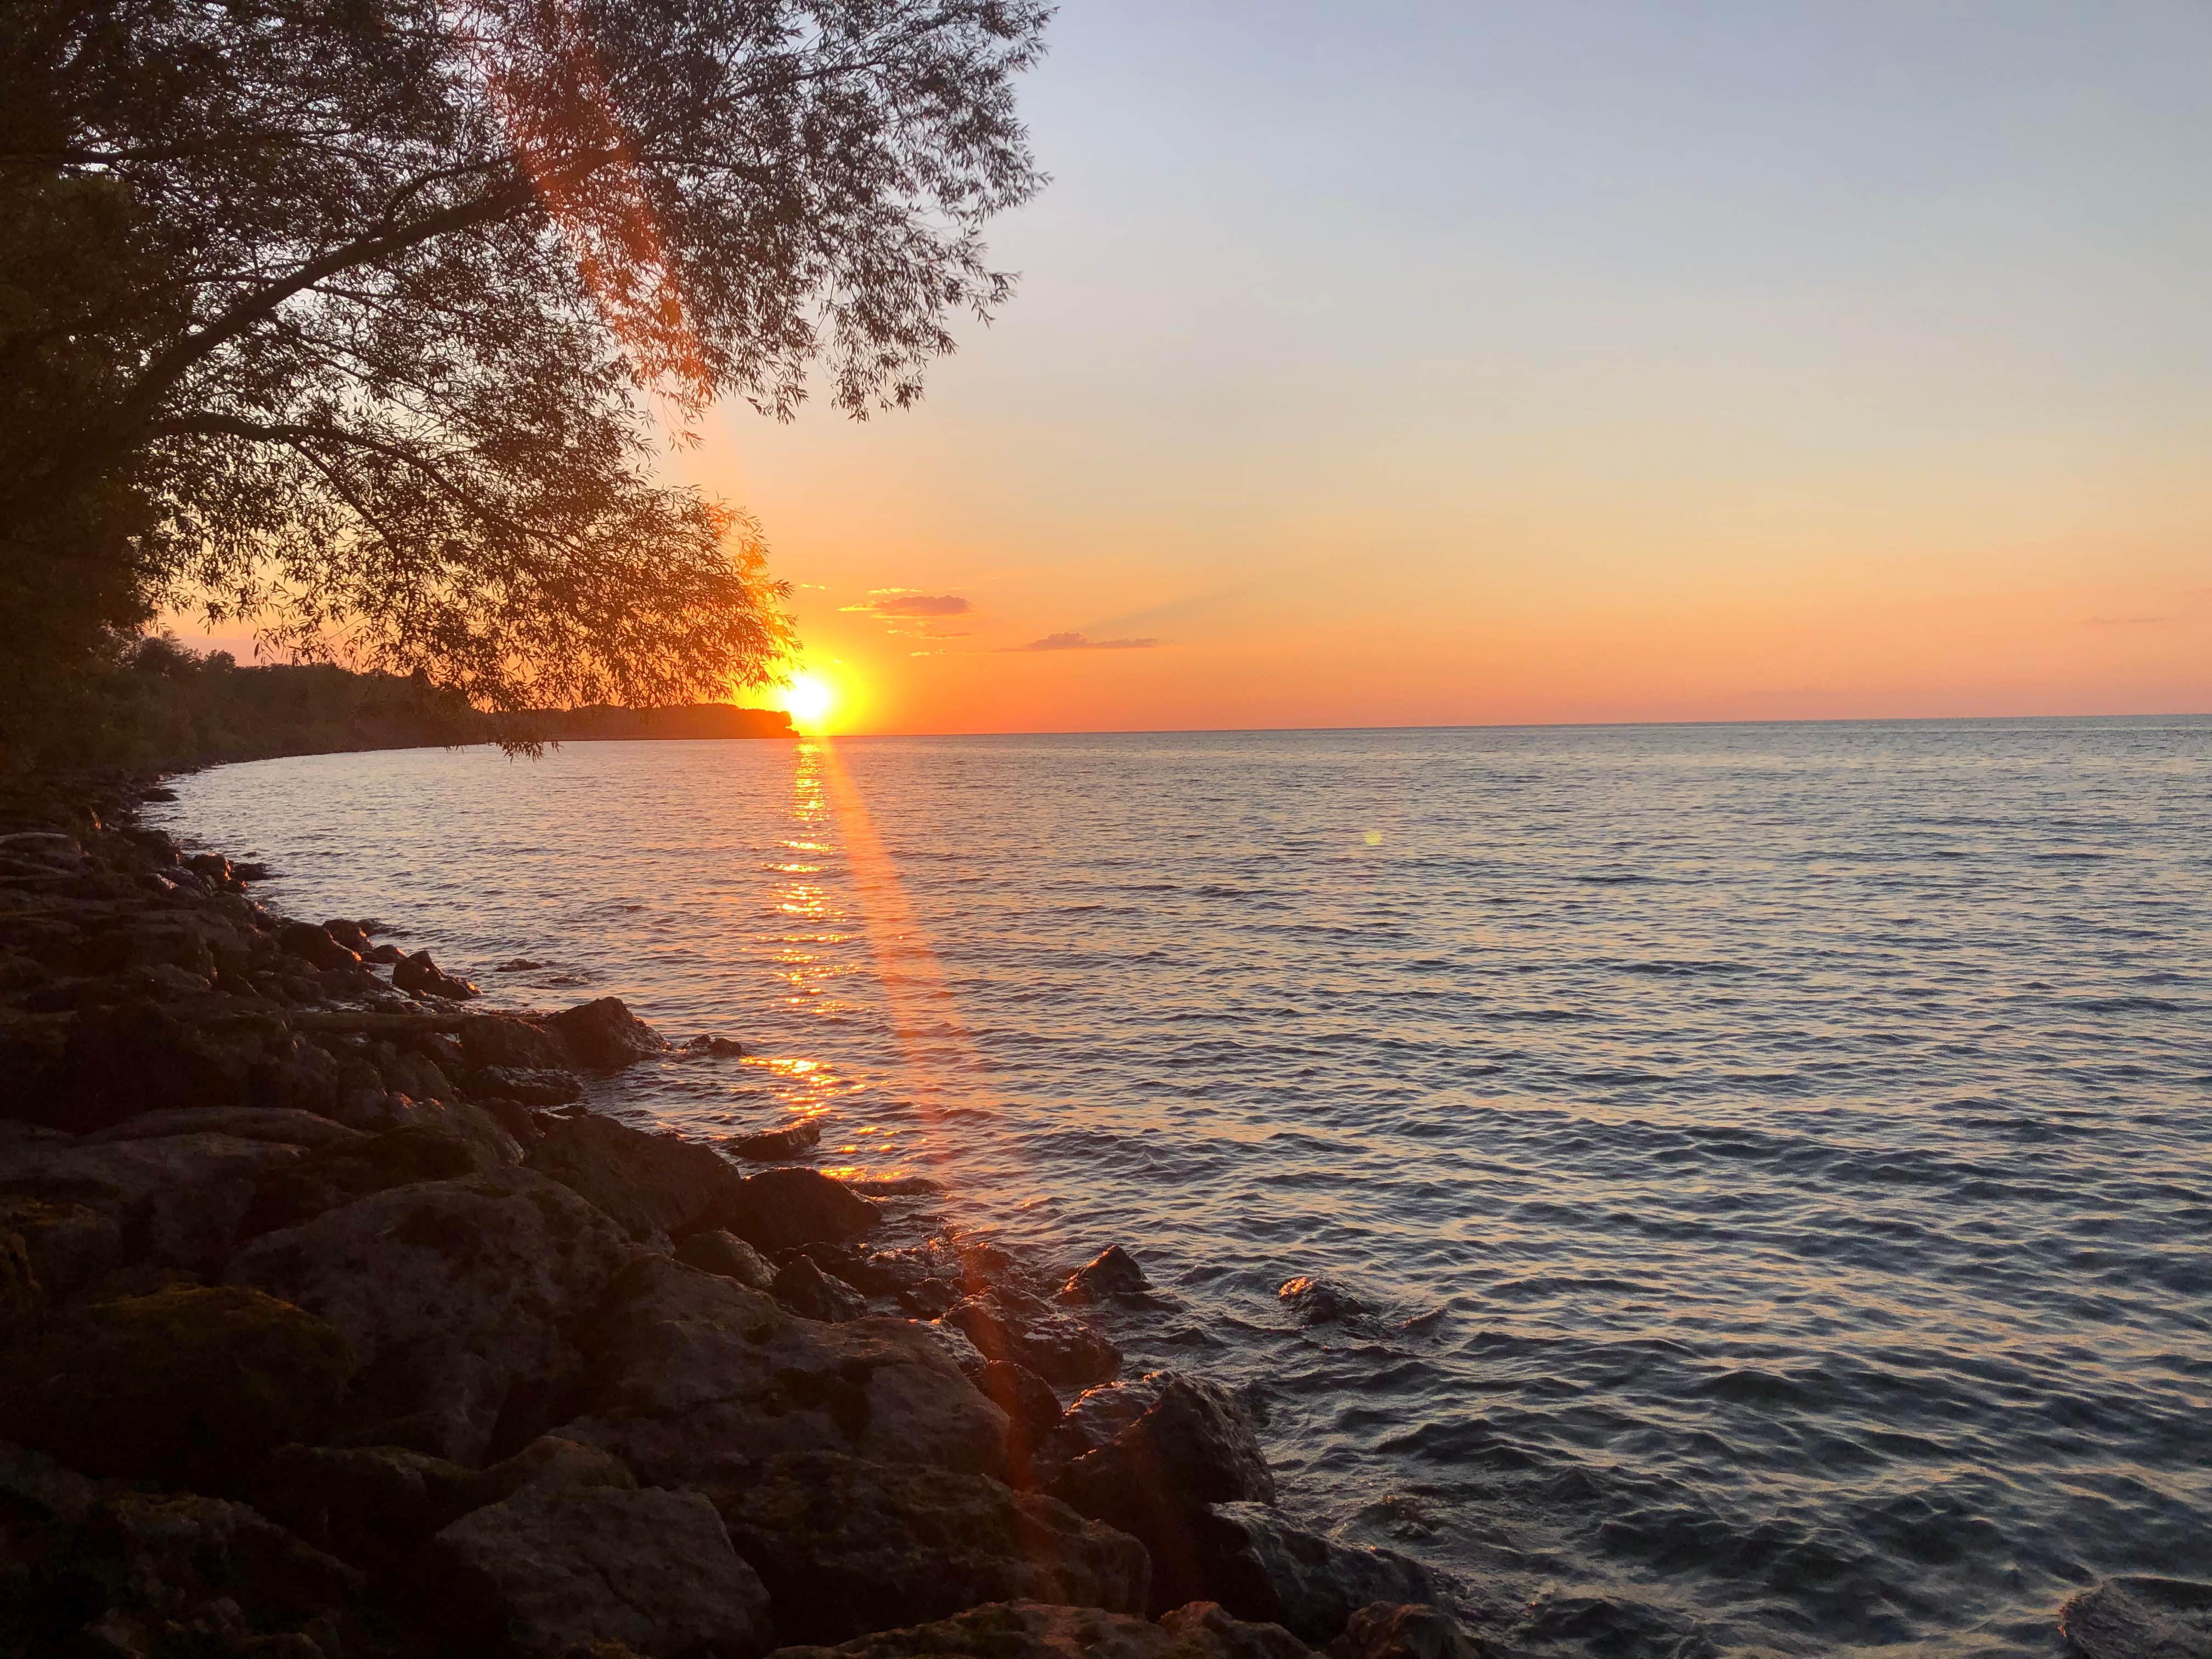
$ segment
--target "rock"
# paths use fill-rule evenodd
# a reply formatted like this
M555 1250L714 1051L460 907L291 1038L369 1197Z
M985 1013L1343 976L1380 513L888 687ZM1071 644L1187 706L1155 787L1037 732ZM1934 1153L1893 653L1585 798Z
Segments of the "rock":
M811 1259L799 1255L776 1272L771 1285L772 1293L785 1307L804 1317L839 1324L867 1316L866 1298L851 1285L823 1272Z
M34 1332L45 1313L46 1304L46 1291L37 1278L27 1243L19 1231L0 1231L0 1346Z
M586 1115L547 1120L540 1139L529 1150L527 1166L565 1184L622 1224L633 1237L665 1249L672 1237L709 1224L741 1204L746 1182L712 1148L672 1135L636 1130L610 1117Z
M249 1085L256 1068L271 1057L271 1042L282 1043L283 1030L274 1020L259 1016L185 1019L161 1003L143 1000L86 1012L75 1021L68 1037L60 1085L48 1095L34 1120L76 1133L88 1133L149 1111L291 1103L248 1099Z
M715 1035L702 1035L689 1041L684 1046L684 1058L742 1058L747 1052L738 1041Z
M611 997L599 999L551 1016L546 1022L585 1066L611 1071L665 1052L670 1045L653 1030L630 1012L619 1000Z
M541 1437L507 1459L465 1480L457 1491L457 1513L503 1501L526 1487L547 1489L611 1488L635 1491L638 1484L628 1467L604 1449L552 1435Z
M852 1193L833 1179L811 1170L792 1168L767 1170L739 1181L726 1215L716 1217L727 1230L760 1250L774 1254L813 1243L839 1242L876 1226L880 1216L875 1204Z
M33 1197L0 1193L0 1233L19 1239L46 1305L60 1302L118 1266L124 1255L120 1215L77 1202L52 1202Z
M392 967L392 983L395 988L411 994L460 1000L480 995L479 988L472 982L448 974L438 968L426 949L404 957Z
M361 952L364 963L376 965L396 966L406 959L407 953L398 945L389 943L372 945Z
M190 1287L95 1304L64 1317L33 1340L0 1349L0 1418L13 1437L84 1472L221 1489L280 1444L317 1437L333 1417L353 1363L346 1344L325 1321L250 1289Z
M1009 1420L1010 1464L1016 1485L1027 1484L1037 1449L1043 1445L1059 1423L1062 1411L1055 1393L1045 1381L1026 1368L1009 1361L986 1361L965 1372L981 1393L1006 1413Z
M754 1162L774 1163L793 1160L818 1144L822 1132L818 1121L805 1120L781 1129L730 1139L723 1144L735 1156Z
M1109 1246L1066 1279L1058 1293L1060 1300L1076 1303L1095 1303L1119 1297L1141 1296L1150 1290L1149 1282L1135 1259L1120 1246Z
M381 1191L246 1245L229 1265L229 1282L253 1286L317 1312L343 1333L364 1366L349 1407L368 1430L384 1425L383 1439L474 1466L483 1459L497 1427L523 1443L561 1419L566 1389L579 1378L580 1360L563 1334L598 1305L633 1248L613 1222L565 1187L529 1170L513 1169Z
M1139 1613L1146 1605L1150 1564L1136 1540L1083 1518L1051 1499L1015 1492L988 1477L870 1462L819 1451L775 1460L753 1483L720 1496L732 1544L766 1583L779 1633L797 1640L830 1643L878 1630L944 1617L983 1601L1026 1599Z
M699 1493L685 1492L526 1488L513 1498L466 1515L438 1534L432 1547L454 1620L522 1659L558 1659L572 1644L616 1641L647 1659L752 1659L768 1647L768 1597L754 1572L736 1556L714 1506Z
M219 1264L236 1239L260 1178L300 1162L299 1147L214 1133L192 1133L95 1145L81 1142L14 1146L0 1167L0 1214L10 1215L9 1228L24 1233L42 1280L58 1291L40 1260L40 1244L25 1226L29 1206L80 1206L111 1218L117 1260L149 1260L190 1268Z
M1334 1323L1369 1316L1371 1311L1350 1291L1325 1279L1301 1275L1287 1281L1279 1288L1278 1296L1295 1311L1304 1325Z
M794 1317L765 1294L661 1257L646 1257L623 1271L603 1313L580 1339L592 1356L590 1413L564 1425L561 1434L611 1450L647 1483L700 1486L740 1485L751 1469L780 1455L813 1449L999 1476L1006 1472L1006 1416L975 1389L925 1330L905 1320L870 1318L836 1326Z
M289 922L279 928L276 939L280 949L287 954L301 959L318 970L361 967L359 952L337 940L325 928L301 922Z
M278 1449L252 1489L255 1507L311 1544L351 1563L386 1570L403 1567L434 1534L463 1512L469 1472L449 1461L401 1448L385 1446L344 1448L293 1444Z
M549 964L526 957L518 957L497 964L496 972L521 972L540 970Z
M935 1623L872 1633L833 1647L794 1647L780 1650L773 1659L925 1659L925 1656L946 1656L948 1659L1309 1659L1310 1650L1278 1627L1243 1624L1207 1604L1180 1608L1158 1623L1099 1609L1019 1601L987 1604Z
M377 1067L387 1089L420 1101L455 1101L461 1095L447 1073L428 1054L412 1051L393 1054L380 1062Z
M340 945L359 956L371 949L368 933L358 921L342 919L326 921L322 926L322 931Z
M2175 1580L2136 1577L2109 1580L2069 1599L2059 1610L2058 1623L2063 1635L2087 1659L2212 1659L2212 1592L2202 1585Z
M1218 1504L1189 1521L1194 1551L1162 1569L1163 1585L1155 1597L1162 1607L1186 1600L1211 1599L1241 1619L1279 1624L1311 1644L1327 1644L1343 1633L1355 1612L1371 1603L1436 1603L1438 1586L1419 1564L1391 1552L1340 1544L1292 1525L1279 1515L1256 1503Z
M299 1224L371 1194L425 1182L437 1182L488 1172L500 1166L492 1152L441 1125L419 1125L394 1129L323 1149L292 1166L264 1176L258 1183L240 1231L251 1237Z
M1331 1659L1486 1659L1486 1648L1466 1634L1449 1614L1434 1605L1378 1601L1361 1607L1352 1614L1343 1632L1328 1649Z
M585 1094L581 1080L573 1073L562 1070L488 1066L471 1072L465 1079L465 1086L471 1095L509 1099L533 1107L557 1106L580 1099Z
M775 1276L775 1269L750 1246L724 1230L708 1230L690 1234L679 1243L675 1251L676 1260L702 1271L732 1279L754 1290L769 1291Z
M988 1359L1011 1359L1054 1382L1069 1386L1092 1384L1110 1377L1119 1370L1121 1353L1111 1341L1074 1319L1054 1312L1045 1304L1004 1285L963 1299L945 1313L945 1322L960 1330Z
M282 1108L236 1107L176 1110L143 1114L85 1137L84 1145L101 1145L203 1133L316 1150L362 1140L362 1133L309 1112Z
M489 1015L470 1018L461 1024L459 1046L471 1067L507 1067L523 1070L569 1070L578 1062L563 1041L534 1023L507 1016Z
M1273 1503L1276 1489L1249 1419L1224 1389L1211 1382L1170 1374L1158 1380L1156 1395L1143 1413L1097 1448L1074 1458L1050 1479L1044 1490L1086 1516L1128 1532L1147 1545L1155 1564L1153 1597L1160 1608L1198 1599L1218 1600L1204 1580L1203 1565L1230 1547L1218 1543L1209 1505L1243 1502ZM1200 1547L1211 1540L1216 1544L1212 1556Z

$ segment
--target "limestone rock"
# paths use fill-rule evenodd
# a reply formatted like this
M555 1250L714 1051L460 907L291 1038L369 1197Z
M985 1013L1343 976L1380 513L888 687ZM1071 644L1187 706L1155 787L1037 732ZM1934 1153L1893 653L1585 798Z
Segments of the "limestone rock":
M872 1318L833 1326L794 1317L763 1293L661 1257L647 1257L626 1269L583 1340L592 1355L590 1413L562 1425L560 1433L614 1451L646 1482L698 1486L740 1485L751 1469L787 1453L821 1449L886 1462L921 1464L1000 1476L1006 1471L1006 1419L974 1389L926 1331L904 1320Z
M880 1218L877 1206L812 1169L787 1168L766 1170L739 1181L726 1213L719 1217L728 1231L759 1249L773 1255L812 1243L839 1242L874 1227Z
M773 1461L752 1484L720 1494L720 1507L735 1547L768 1585L780 1634L806 1641L835 1642L873 1631L942 1618L985 1601L1029 1599L1139 1613L1146 1605L1150 1563L1136 1540L1083 1518L1051 1499L1015 1492L988 1477L869 1462L836 1454L808 1452Z
M518 1429L537 1417L543 1430L580 1364L563 1333L594 1309L633 1249L614 1223L560 1183L524 1170L504 1170L471 1177L392 1188L258 1239L239 1252L228 1271L230 1282L255 1286L316 1312L344 1333L365 1366L356 1389L363 1412L416 1419L399 1443L471 1465L481 1461L505 1412Z
M578 1006L550 1017L545 1023L564 1042L582 1065L594 1069L614 1070L668 1051L669 1043L616 998L606 997Z
M632 1237L665 1249L671 1237L704 1224L738 1204L744 1179L712 1148L672 1135L640 1131L608 1117L586 1115L550 1120L528 1153L527 1166L572 1188L623 1225Z
M733 1550L714 1506L698 1492L601 1488L525 1488L508 1500L472 1511L437 1534L431 1549L456 1615L517 1659L559 1659L573 1644L618 1641L645 1659L752 1659L769 1646L767 1592Z
M776 1270L753 1248L727 1231L714 1229L691 1233L679 1243L674 1254L678 1261L711 1273L730 1278L753 1290L769 1290Z
M333 1417L353 1363L343 1340L325 1321L250 1289L180 1287L97 1304L58 1319L33 1339L0 1349L0 1419L11 1437L88 1473L221 1488L280 1444L317 1437Z

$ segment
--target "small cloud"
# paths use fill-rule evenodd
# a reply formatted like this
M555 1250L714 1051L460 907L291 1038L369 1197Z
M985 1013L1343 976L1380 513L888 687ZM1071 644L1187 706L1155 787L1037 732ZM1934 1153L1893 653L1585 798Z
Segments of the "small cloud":
M1003 651L1018 653L1151 649L1158 647L1164 642L1156 638L1122 638L1094 641L1080 632L1069 631L1054 634L1023 645L1002 647Z
M908 590L878 590L866 604L846 606L844 611L873 615L882 618L933 618L968 614L973 607L966 598L950 595L925 595Z

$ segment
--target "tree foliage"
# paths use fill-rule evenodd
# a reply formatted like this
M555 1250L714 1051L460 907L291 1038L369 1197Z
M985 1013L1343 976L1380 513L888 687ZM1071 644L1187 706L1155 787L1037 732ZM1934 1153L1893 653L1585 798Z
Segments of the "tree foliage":
M400 674L422 670L486 708L680 702L765 678L788 642L788 624L748 518L656 477L655 453L725 397L787 418L815 385L850 415L910 404L962 315L987 318L1009 295L981 239L985 222L1039 187L1012 88L1038 52L1047 8L1024 0L9 0L0 35L0 599L57 640L140 622L155 606L198 600L215 619L252 617L279 645L328 647Z

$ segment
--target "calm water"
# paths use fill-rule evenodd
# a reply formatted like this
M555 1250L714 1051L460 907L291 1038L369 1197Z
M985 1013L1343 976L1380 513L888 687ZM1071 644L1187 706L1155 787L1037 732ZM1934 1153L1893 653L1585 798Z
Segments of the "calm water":
M574 745L533 766L475 750L335 757L231 767L186 780L168 820L210 844L280 866L264 897L298 914L374 915L501 994L546 1005L617 993L678 1038L712 1030L759 1045L757 1060L637 1068L604 1103L704 1133L824 1113L829 1163L945 1180L949 1212L1066 1259L1121 1241L1180 1298L1180 1311L1120 1332L1134 1357L1264 1384L1288 1501L1319 1522L1450 1566L1511 1616L1522 1643L1572 1653L2055 1652L2051 1612L2073 1586L2117 1571L2212 1577L2212 720L2169 720ZM1373 1321L1308 1329L1273 1293L1293 1273L1325 1274L1373 1307Z

